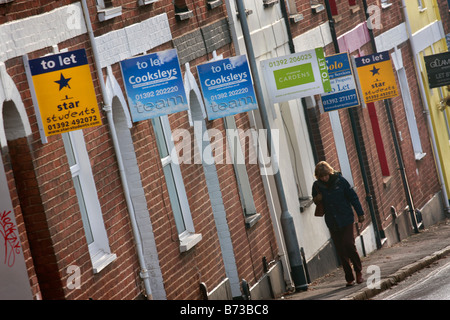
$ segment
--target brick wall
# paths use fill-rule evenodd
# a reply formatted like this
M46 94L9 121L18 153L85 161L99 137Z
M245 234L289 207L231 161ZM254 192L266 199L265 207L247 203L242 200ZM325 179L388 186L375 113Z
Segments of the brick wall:
M355 108L353 112L356 121L358 137L361 147L361 153L367 173L369 192L373 198L373 202L379 227L382 231L393 223L390 209L392 205L400 215L407 205L393 140L384 102L375 102L375 110L379 124L384 147L390 172L390 177L383 177L377 152L369 114L367 109ZM402 53L410 91L423 148L427 155L423 160L416 161L414 155L405 112L401 95L389 100L394 122L396 134L399 138L399 142L415 207L420 208L426 204L439 190L439 185L433 160L431 145L428 136L426 121L416 79L411 51L408 42L404 42L399 47ZM319 160L327 160L334 168L339 169L334 139L328 118L325 114L320 115L317 110L309 109L308 114L312 126L314 139ZM365 200L366 194L363 182L348 111L340 110L339 112L348 155L356 189L366 214L370 212ZM359 10L349 6L348 1L336 1L339 15L334 17L337 37L351 30L356 26L366 20L362 3L356 2ZM392 1L389 8L371 12L373 18L378 19L379 24L373 31L375 37L396 26L403 21L401 3ZM307 3L297 7L298 11L304 15L305 19L296 24L291 24L294 38L309 31L327 21L326 11L315 14L310 10L310 5ZM350 52L350 54L368 54L372 52L371 43L367 43L360 48L360 52ZM334 54L334 46L329 43L325 48L326 54ZM379 5L378 1L368 1L368 5ZM364 227L370 223L370 218L365 221Z
M4 147L1 152L3 157L3 163L7 179L14 211L22 249L28 274L33 297L43 297L40 289L39 282L34 265L32 253L30 249L30 243L25 225L24 218L20 204L20 201L11 162L11 156L8 147ZM33 183L29 180L28 185Z
M255 284L263 275L263 269L262 258L266 257L267 261L277 260L277 248L264 188L259 165L250 163L250 148L248 139L243 141L241 136L241 143L245 151L247 172L251 187L257 213L261 214L261 219L252 227L248 229L245 227L244 220L238 188L233 166L229 164L218 165L218 171L222 189L225 207L229 217L228 221L235 251L236 261L240 278L244 279L251 285ZM250 129L249 117L245 114L240 114L235 116L237 127L245 131ZM217 119L214 123L219 122L223 121ZM225 132L221 133L225 136Z
M36 123L31 123L33 131L33 138L30 142L32 154L26 163L31 166L29 173L35 173L37 182L29 192L25 189L20 190L22 208L26 207L30 199L42 200L40 215L32 215L28 224L26 208L24 212L26 228L29 235L36 270L44 299L88 299L133 299L139 296L141 288L135 284L139 283L137 270L138 266L125 203L115 157L106 126L97 127L84 130L85 139L104 220L112 252L119 257L98 275L93 274L77 200L61 136L48 137L48 143L44 145L40 142ZM67 269L71 264L81 268L81 290L69 290L65 284L68 278ZM30 114L34 113L31 98L22 100ZM79 38L76 48L82 47L89 48L85 38ZM12 141L10 145L10 153L15 150L17 141ZM28 91L24 85L22 92L23 96L30 96ZM20 165L27 159L22 156L17 156ZM26 171L14 170L14 174L25 175ZM16 181L27 181L16 176ZM27 210L35 210L37 204ZM43 245L44 241L48 241L47 247ZM76 49L69 46L69 50ZM92 63L92 56L88 58ZM8 74L15 74L12 70ZM104 116L102 120L106 124Z
M173 44L177 49L181 66L185 63L205 55L221 48L222 47L231 43L230 33L226 18L219 21L203 27L192 32L186 33L179 37L173 40Z
M103 105L88 36L84 27L75 28L66 21L76 18L76 12L81 8L76 1L17 1L0 6L0 36L7 48L0 56L19 91L30 121L32 135L27 138L8 142L5 159L11 159L8 174L12 186L18 184L14 202L19 220L25 245L29 244L30 250L25 251L30 277L35 295L40 292L43 299L139 299L143 291L136 251L114 150L105 115L101 112L103 125L83 130L85 141L111 250L118 258L94 276L72 179L61 135L48 137L48 143L42 144L21 55L28 54L29 60L52 52L51 45L57 44L60 50L86 48L99 106ZM198 164L182 164L181 169L196 232L202 234L202 241L188 252L180 253L178 236L152 127L149 120L133 124L131 134L156 244L167 299L201 299L200 282L205 282L208 288L215 288L226 276L218 236L202 166ZM114 75L124 91L118 61L139 52L127 52L130 48L134 50L139 29L154 17L163 17L170 25L171 37L153 41L140 43L144 49L157 51L177 47L184 62L191 62L191 68L210 59L213 49L227 57L233 54L224 5L208 11L204 2L196 4L194 17L189 21L175 22L171 1L159 1L151 5L137 8L135 0L113 2L113 6L122 5L122 16L99 23L94 1L88 1L95 36L107 43L101 55L102 67L111 65ZM229 163L217 167L218 175L238 269L239 277L254 283L263 275L262 258L266 257L268 261L276 259L277 248L258 165L248 165L255 205L262 218L252 229L246 229L233 167ZM182 112L168 117L173 130L181 128L189 130L193 138L193 129L189 127L187 112ZM74 265L81 269L81 290L70 289L66 284L69 278L68 267ZM196 34L200 34L203 48L192 56L193 47L181 48ZM115 41L125 44L118 35L126 27L129 33L125 47L110 46ZM223 120L207 122L208 128L219 129L225 136ZM249 128L248 115L238 115L238 127ZM115 54L108 53L112 47Z

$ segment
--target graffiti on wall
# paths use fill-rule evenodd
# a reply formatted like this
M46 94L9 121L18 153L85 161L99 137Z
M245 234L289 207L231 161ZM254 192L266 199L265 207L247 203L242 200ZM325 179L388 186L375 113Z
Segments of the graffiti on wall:
M13 267L16 259L16 255L20 254L21 250L20 241L18 236L16 232L17 228L10 216L13 212L4 210L2 213L0 210L0 233L1 237L4 247L5 254L4 259L4 263L9 267Z

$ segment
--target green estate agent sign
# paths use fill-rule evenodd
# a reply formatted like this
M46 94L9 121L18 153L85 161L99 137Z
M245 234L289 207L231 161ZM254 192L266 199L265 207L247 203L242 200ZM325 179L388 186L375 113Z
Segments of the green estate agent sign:
M316 49L261 61L261 66L265 78L268 91L272 102L276 103L313 95L331 91L331 87L324 53L322 48L316 48Z

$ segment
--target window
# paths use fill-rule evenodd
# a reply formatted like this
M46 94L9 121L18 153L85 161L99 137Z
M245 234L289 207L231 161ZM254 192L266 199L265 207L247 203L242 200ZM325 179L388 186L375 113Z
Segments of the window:
M404 68L400 68L397 72L399 83L407 120L408 126L410 132L411 138L416 160L420 160L426 155L423 151L422 147L418 128L415 116L409 87L405 70Z
M377 153L383 177L387 177L390 176L390 171L388 165L386 154L380 128L377 114L374 102L367 104L367 108L369 113L370 119L372 125L372 129L375 141Z
M193 17L193 12L188 8L186 3L185 0L174 0L173 2L174 6L175 14L177 20L180 21L188 19L192 17Z
M329 0L329 5L331 13L332 16L335 23L337 23L342 20L342 15L339 15L337 7L336 0Z
M245 163L245 158L240 141L239 131L236 126L234 116L229 116L224 118L229 145L229 149L233 160L232 161L234 168L236 177L238 181L238 186L241 202L243 208L246 227L249 228L256 224L256 223L260 218L260 214L257 213L249 180ZM252 134L251 130L249 134Z
M425 9L426 8L424 4L423 0L418 0L418 5L419 9Z
M201 234L195 234L193 222L180 169L178 163L178 159L173 159L177 152L170 152L175 149L173 142L169 121L167 116L163 116L158 118L152 119L152 123L154 130L158 149L160 156L169 196L170 202L174 216L177 230L179 236L181 252L187 251L201 240Z
M313 13L318 13L324 10L326 10L325 9L324 5L319 2L321 1L315 0L311 0L310 2Z
M97 7L98 17L101 22L114 18L121 15L122 13L122 8L121 6L115 7L113 5L112 0L96 0Z
M96 2L99 7L102 8L111 8L113 7L112 0L97 0Z
M332 16L337 16L338 14L338 12L336 2L335 0L329 0L330 9L331 9Z
M111 253L104 223L91 168L90 163L85 144L82 129L76 131L62 134L64 144L77 197L86 238L93 267L95 273L99 272L110 263L116 259L116 255Z
M381 5L382 9L385 9L393 5L391 4L393 3L389 3L389 0L381 0Z

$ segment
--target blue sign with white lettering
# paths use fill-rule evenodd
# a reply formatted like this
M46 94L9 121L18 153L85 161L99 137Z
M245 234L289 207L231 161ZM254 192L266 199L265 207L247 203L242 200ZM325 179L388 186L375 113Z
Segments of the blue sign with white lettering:
M125 60L120 62L122 72L133 122L144 120L177 112L187 110L188 104L186 96L180 67L176 49L171 49L165 51L154 53Z
M358 106L360 103L349 58L348 53L343 53L334 55L325 58L327 63L329 76L332 90L329 92L321 95L324 111L327 112L339 109Z
M252 110L258 107L252 81L247 59L245 55L241 55L211 62L197 66L197 68L207 113L209 120L212 120Z

